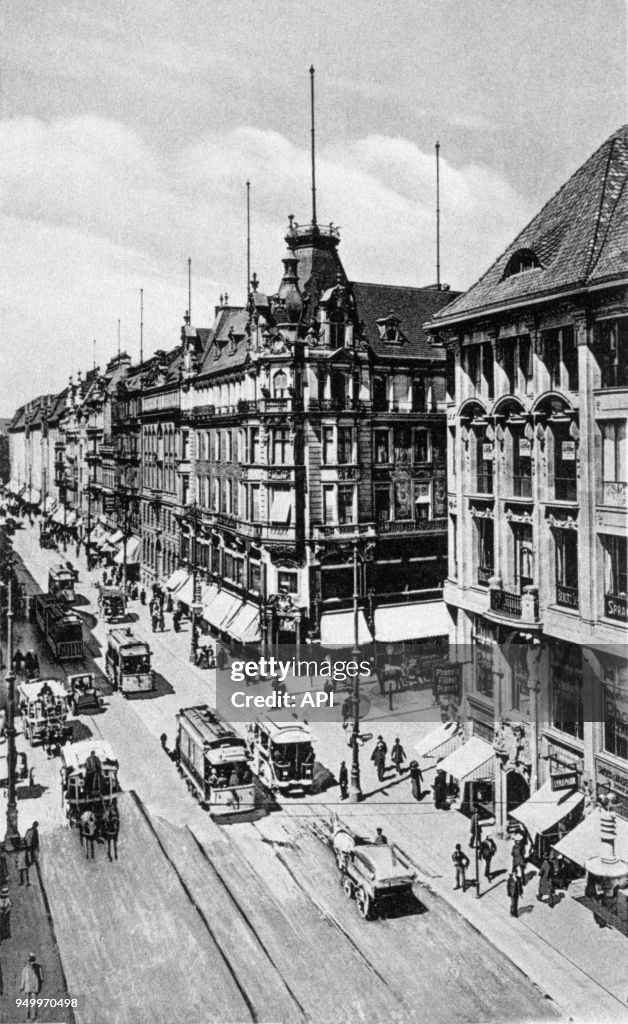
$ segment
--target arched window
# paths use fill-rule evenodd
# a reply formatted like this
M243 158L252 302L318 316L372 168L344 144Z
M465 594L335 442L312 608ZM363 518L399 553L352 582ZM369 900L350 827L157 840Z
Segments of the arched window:
M288 378L286 373L282 370L274 374L273 383L273 396L276 398L283 398L287 397L288 391Z
M513 253L508 260L503 275L503 279L528 271L539 268L541 265L536 255L531 249L525 248L521 248Z

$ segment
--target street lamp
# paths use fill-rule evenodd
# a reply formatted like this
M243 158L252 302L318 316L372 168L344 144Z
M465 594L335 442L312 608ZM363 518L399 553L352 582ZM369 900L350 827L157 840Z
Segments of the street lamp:
M192 664L196 664L198 647L198 616L201 605L200 600L200 580L198 579L197 564L197 540L198 518L198 506L194 501L189 507L192 517L194 527L189 562L191 562L192 574L192 602L190 607L191 613L191 631L190 652L189 659Z
M8 585L7 630L7 672L6 676L7 690L7 711L5 732L7 744L7 772L8 776L5 849L16 849L20 839L18 827L18 818L16 792L15 703L15 675L13 669L13 609L12 605L13 597L13 570L12 563L8 562L8 569L9 574Z
M352 705L353 711L353 727L350 741L352 749L352 760L350 778L349 796L350 802L358 803L363 797L361 788L359 755L360 733L360 699L359 678L357 674L353 679ZM359 575L359 557L364 564L368 559L368 549L360 554L358 546L358 540L356 537L353 541L352 559L353 563L353 609L354 643L352 654L353 658L357 661L360 655L359 638L359 600L360 596Z

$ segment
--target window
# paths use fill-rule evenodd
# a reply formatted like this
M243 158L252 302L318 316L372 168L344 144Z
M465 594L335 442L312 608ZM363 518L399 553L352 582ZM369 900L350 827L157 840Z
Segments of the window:
M511 658L512 685L511 698L511 708L529 715L530 696L529 689L529 678L527 658L528 646L520 643L515 643L510 646Z
M323 426L322 431L322 461L323 465L331 465L335 464L334 442L334 428L331 426Z
M493 671L493 643L476 636L473 648L474 671L475 687L476 692L489 700L493 699L494 686Z
M181 500L183 505L187 505L189 500L189 490L190 492L189 476L186 475L181 478L181 489L182 496Z
M554 494L555 500L576 502L577 498L577 467L578 449L577 442L572 438L567 425L557 425L553 428L554 472Z
M216 511L220 511L221 487L221 482L219 478L214 478L213 485L213 509Z
M523 390L525 390L528 383L532 380L533 374L532 349L531 341L529 337L521 337L519 340L519 364Z
M272 434L272 461L274 465L286 465L291 461L290 454L291 447L290 442L289 429L275 428Z
M287 374L283 371L278 371L273 378L273 396L276 398L286 398L288 395L288 379Z
M555 728L578 739L583 740L582 658L582 653L580 647L561 641L552 641L550 648L550 664L553 718L553 724Z
M354 522L355 518L354 513L354 485L338 485L338 522L341 524L346 524Z
M278 588L280 592L282 591L291 594L298 594L298 575L296 572L282 571L278 571Z
M322 489L323 507L323 522L326 524L336 524L336 511L335 488L333 485L324 485Z
M575 333L573 326L562 328L562 359L565 372L565 386L567 390L576 391L579 385L578 366L578 351Z
M426 411L426 394L425 383L423 379L414 379L412 383L412 411L417 412L422 412Z
M481 355L481 350L479 346L469 346L466 351L466 359L467 373L471 386L477 394L481 394L482 376L482 371L481 366L482 362Z
M602 322L599 326L599 358L601 373L601 388L628 387L628 318L621 318Z
M292 490L288 487L275 487L270 490L269 496L270 498L270 522L277 525L286 526L290 524L292 513Z
M249 505L250 513L250 518L252 522L260 522L261 511L260 506L261 489L259 484L252 484L250 487L250 501Z
M181 435L182 455L182 460L185 461L189 460L190 451L189 438L189 431L183 431Z
M221 458L221 432L217 430L214 433L214 462L220 462Z
M478 493L493 494L493 443L488 438L485 430L481 429L476 431L476 484Z
M227 479L223 481L222 492L221 512L227 514L231 512L231 494L232 484L231 480Z
M431 483L415 483L415 516L417 520L427 520L431 519L432 505L432 487Z
M609 753L624 760L628 760L628 666L625 660L606 656L603 663L602 672L604 691L604 749Z
M532 525L517 523L512 525L514 554L514 579L517 590L521 595L524 587L533 585L534 579L534 559Z
M377 522L385 522L390 520L391 516L391 512L390 489L389 485L376 485L374 490L375 502L375 514Z
M513 487L512 492L515 497L528 498L532 496L532 441L526 437L523 429L519 427L511 427L513 479Z
M227 430L223 432L223 461L227 462L231 462L231 431Z
M389 431L386 429L375 429L374 434L375 464L385 464L390 462L390 442Z
M387 411L388 405L387 385L386 378L379 376L373 378L373 407L374 411Z
M531 249L523 248L514 252L508 260L503 275L503 279L535 269L540 268L540 263L535 253Z
M628 539L624 536L616 536L609 535L600 537L604 550L604 572L605 596L604 613L606 617L611 618L624 622L628 621Z
M425 428L414 428L412 437L413 441L413 463L430 463L432 460L431 445L431 433L429 429Z
M259 464L260 460L260 433L258 427L252 427L249 432L249 462L253 464Z
M621 483L625 485L628 478L626 470L626 420L619 420L615 421L606 421L601 424L601 428L603 443L603 483Z
M249 589L257 593L261 592L261 568L260 563L251 561L249 564Z
M578 538L577 531L570 529L554 529L555 557L556 604L563 606L578 609Z
M455 398L455 357L453 352L449 348L446 353L446 393L449 401L453 401Z
M475 518L475 523L477 539L477 545L478 583L483 586L488 586L490 580L494 574L494 524L492 519L484 518Z
M502 360L503 370L507 380L507 388L509 393L514 393L516 389L516 345L514 340L510 339L508 342L502 343Z
M489 342L482 345L482 358L483 374L487 397L494 398L494 361L492 344Z
M350 427L338 427L338 464L349 464L354 462L353 445L353 429Z

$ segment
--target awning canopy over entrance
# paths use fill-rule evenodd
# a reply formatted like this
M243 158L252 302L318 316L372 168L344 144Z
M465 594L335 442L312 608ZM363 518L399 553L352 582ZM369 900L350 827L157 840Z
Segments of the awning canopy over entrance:
M226 591L219 591L212 601L205 605L203 613L203 617L216 629L227 630L231 620L241 608L241 602L239 598Z
M132 535L127 541L126 548L126 561L127 565L135 565L140 563L140 539ZM120 565L124 564L124 545L114 559L114 563Z
M558 853L585 869L587 861L599 857L601 841L600 808L595 808L576 827L557 843L553 847ZM616 816L616 827L615 854L618 859L628 863L628 822L618 816Z
M261 637L260 618L260 610L258 606L246 602L239 610L230 623L228 629L229 634L237 641L243 644L251 644L258 643Z
M550 780L542 786L524 803L509 813L512 818L524 825L533 840L540 834L546 833L584 802L584 795L580 792L570 790L552 791Z
M461 785L468 781L491 780L494 776L494 752L492 747L481 738L473 736L458 749L437 764L436 768L454 777Z
M422 757L446 757L461 747L464 741L464 735L459 725L454 722L447 722L432 730L417 743L414 748L418 755Z
M445 635L449 634L450 622L445 603L441 601L434 602L413 602L380 607L374 611L375 640L381 642L399 642Z
M188 575L187 570L183 569L176 569L171 575L166 582L165 585L168 590L173 591L183 585Z
M337 646L348 647L353 645L355 629L354 620L354 611L323 612L320 621L320 630L321 644L327 646ZM358 611L358 644L366 644L371 643L373 639L362 610Z

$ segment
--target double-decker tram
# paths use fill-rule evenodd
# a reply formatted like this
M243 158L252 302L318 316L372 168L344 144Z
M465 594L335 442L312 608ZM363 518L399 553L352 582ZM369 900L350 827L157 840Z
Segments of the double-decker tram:
M82 661L84 657L83 623L81 617L68 609L64 600L58 596L47 594L36 594L33 599L35 619L51 650L58 661Z
M181 710L176 717L177 725L176 749L180 768L193 792L214 817L246 813L256 809L256 788L245 740L219 719L209 707L202 705Z
M277 790L287 795L298 795L309 791L313 783L315 758L311 730L305 722L296 721L289 723L276 722L268 717L259 717L248 729L248 742L254 761L254 770L261 780L272 790Z

